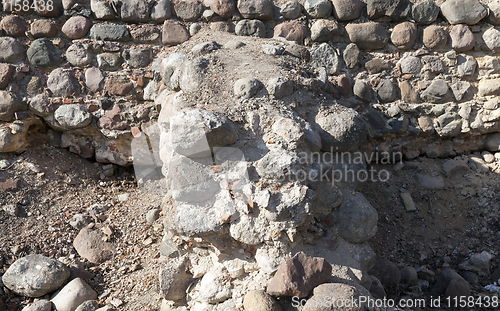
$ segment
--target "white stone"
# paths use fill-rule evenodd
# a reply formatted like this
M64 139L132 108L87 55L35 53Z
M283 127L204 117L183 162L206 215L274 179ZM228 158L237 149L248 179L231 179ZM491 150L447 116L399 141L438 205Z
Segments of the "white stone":
M54 305L58 311L74 311L79 305L85 301L90 300L97 300L97 293L86 283L80 278L76 278L63 287L51 300Z

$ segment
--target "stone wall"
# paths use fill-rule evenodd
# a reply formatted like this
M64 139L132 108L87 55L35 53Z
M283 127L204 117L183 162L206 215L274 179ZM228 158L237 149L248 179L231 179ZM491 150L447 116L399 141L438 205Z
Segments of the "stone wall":
M321 89L345 105L361 111L370 125L372 147L387 150L402 150L409 159L424 154L431 157L444 156L485 148L481 139L469 144L463 138L495 132L500 128L497 96L500 92L499 61L495 55L500 48L500 4L474 1L448 1L439 7L432 0L414 4L407 1L314 1L278 3L260 0L175 1L148 2L143 0L111 1L80 1L47 2L44 12L41 4L16 7L16 3L4 3L1 25L3 35L0 39L0 80L2 152L22 151L26 146L25 133L46 123L53 131L54 140L66 148L87 158L124 165L133 163L130 145L133 136L155 122L160 108L152 102L163 88L159 74L159 54L168 55L169 47L183 43L198 32L209 28L214 31L234 33L241 36L280 37L308 46L312 64L326 69L326 73L318 72L318 79L324 79ZM488 148L493 151L497 149L493 141Z

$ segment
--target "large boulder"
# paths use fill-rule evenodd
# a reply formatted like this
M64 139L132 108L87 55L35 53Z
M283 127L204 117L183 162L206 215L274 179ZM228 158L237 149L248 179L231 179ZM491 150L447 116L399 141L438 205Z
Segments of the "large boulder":
M375 50L384 48L387 44L389 40L389 36L385 28L382 24L376 23L363 23L357 24L349 23L345 28L348 34L350 41L356 44L360 49L369 50Z
M362 194L351 190L343 191L343 203L335 210L339 235L346 240L353 243L363 243L374 237L377 231L378 214L375 209Z
M6 91L0 91L0 121L11 121L13 118L15 112L18 111L27 110L28 107L26 103L21 100L21 98L14 93Z
M69 268L57 260L40 255L36 255L32 254L21 258L12 264L2 277L2 281L6 287L18 295L30 297L40 297L56 290L69 278L70 274Z
M363 144L366 141L368 132L364 121L361 117L355 110L338 105L334 105L320 110L316 116L316 124L320 127L319 131L322 143L322 150L327 151L339 152L346 151L353 151L359 149Z

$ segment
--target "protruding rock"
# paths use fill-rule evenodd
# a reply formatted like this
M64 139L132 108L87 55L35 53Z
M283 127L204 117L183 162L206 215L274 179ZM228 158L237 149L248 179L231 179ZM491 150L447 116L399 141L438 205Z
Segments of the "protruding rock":
M359 63L362 57L362 53L360 49L358 48L356 44L352 43L350 43L346 48L343 53L343 58L347 68L352 69L359 65Z
M282 310L280 306L274 298L262 290L253 290L246 293L243 301L243 305L246 311L280 311Z
M362 243L375 236L377 229L378 213L362 194L351 190L343 191L343 202L337 209L335 213L336 216L339 235L346 240L353 243Z
M174 14L180 19L187 22L194 21L198 19L202 15L203 11L203 5L201 1L195 0L184 0L180 1L175 1L173 6L174 10Z
M356 80L356 81L353 88L353 93L360 99L365 102L370 102L372 98L372 90L369 85L365 82L361 80Z
M340 21L348 21L353 20L359 17L362 11L363 7L363 2L359 0L332 0L334 8L334 14L336 18Z
M2 28L6 35L14 37L24 37L25 35L26 28L26 24L24 20L20 17L15 15L8 15L1 19L0 26Z
M491 27L483 33L482 38L484 42L487 47L488 48L493 51L496 52L500 51L500 31L493 27Z
M289 22L285 22L278 25L274 28L274 37L282 37L290 41L295 41L301 45L307 34L308 30L305 26L299 23L294 21Z
M475 44L475 39L473 34L467 25L461 24L456 25L451 29L450 35L452 43L452 48L458 52L463 52L471 50Z
M259 80L252 78L244 78L236 81L234 85L234 93L236 97L240 98L247 99L256 95L259 90L261 89L262 85L262 84Z
M32 22L30 29L30 31L34 38L49 37L53 37L57 35L58 31L58 29L56 25L53 21L45 19L37 19Z
M306 297L310 293L312 289L328 280L331 276L332 267L324 258L316 257L312 257L302 252L298 252L295 256L288 260L279 267L275 275L268 284L267 291L270 294L274 296L291 296Z
M302 12L302 6L299 2L295 1L289 1L283 5L280 9L280 14L286 19L291 20L296 19L301 16Z
M500 2L498 1L493 1L488 3L489 11L488 17L487 19L489 23L496 26L500 25Z
M395 26L391 35L391 40L394 45L400 49L408 49L412 47L417 38L417 28L415 24L411 22L404 22Z
M163 25L162 40L163 45L175 45L183 43L189 39L189 33L186 27L179 22L178 21L166 20Z
M393 83L391 79L385 79L383 82L378 85L377 89L377 93L382 101L385 102L391 102L395 100L397 95L397 90Z
M34 66L43 68L48 67L52 67L58 64L60 60L61 54L59 50L55 47L51 41L45 38L41 38L33 41L27 51L27 56L30 63Z
M73 16L66 21L61 29L62 33L69 39L78 39L84 37L88 32L92 24L90 20L82 16Z
M8 84L11 77L14 71L14 67L12 65L3 63L0 63L0 89L1 89L5 88Z
M420 102L420 98L418 93L412 86L408 81L402 81L399 83L399 87L401 92L401 98L404 102L411 103L416 103Z
M89 36L95 40L116 41L128 41L130 38L130 34L128 28L122 25L116 25L98 24L91 27Z
M27 104L21 100L21 98L14 93L6 91L0 91L0 121L11 121L16 111L27 110Z
M128 22L139 23L147 22L149 19L149 6L147 1L143 0L122 0L122 4L120 10L121 17L122 21Z
M489 13L486 8L479 0L448 0L441 5L441 11L443 15L448 21L451 25L464 23L469 25L473 25L477 23Z
M87 228L83 228L78 234L73 242L73 245L80 256L88 260L93 263L99 264L104 262L112 258L116 252L115 248L112 244L103 241L103 235L99 232Z
M346 25L346 30L348 34L350 41L356 44L360 49L367 50L373 50L380 49L386 46L389 40L389 36L386 30L381 24L377 23L371 23L351 24L353 23Z
M419 74L421 70L422 66L421 60L417 57L413 56L406 56L400 60L401 70L402 74Z
M163 22L171 17L171 4L169 0L161 0L157 2L156 2L151 9L151 13L150 16L151 20L157 23L163 23Z
M288 78L279 77L277 78L273 78L268 81L267 85L268 93L278 99L292 94L294 90L294 87L293 82L288 79Z
M72 70L65 70L61 68L57 68L51 72L47 80L47 86L50 90L54 96L64 96L77 95L81 92L81 88Z
M343 151L356 150L361 147L366 140L368 132L367 133L366 125L360 115L355 110L336 105L333 105L328 108L321 109L316 116L316 122L320 127L320 133L322 144L322 150L327 151L327 152L332 150L340 152Z
M435 21L441 9L431 0L427 0L419 3L413 6L412 12L412 16L415 21L420 24L430 24Z
M365 310L366 305L363 302L359 303L361 295L359 289L352 285L337 283L325 283L327 284L322 284L314 288L312 297L308 299L302 310L305 311L333 310L354 311L358 311ZM328 301L334 306L330 307L325 304L319 307L318 302L325 302ZM337 306L341 307L335 307L335 302L338 302ZM353 300L357 304L351 303ZM335 300L331 299L334 297Z
M448 34L445 29L439 26L433 25L426 27L423 32L423 42L426 47L430 49L438 49L442 48L446 45L447 41Z
M84 67L88 65L92 62L93 58L93 56L90 51L86 48L85 48L83 44L79 43L74 43L67 49L65 55L68 62L72 65L78 67Z
M193 277L188 268L190 264L186 257L179 257L177 258L173 258L160 265L159 280L161 293L165 299L177 301L178 300L183 300L186 296L186 290L191 282L193 281Z
M332 10L332 4L330 1L322 0L306 0L304 4L304 8L307 13L307 14L313 18L323 18L327 17L331 14Z
M333 49L328 43L323 43L310 50L311 63L316 67L325 67L328 74L332 75L338 72L340 68L340 62L339 57Z
M444 80L440 79L435 79L427 88L426 90L421 93L421 98L425 101L433 103L441 103L451 99L451 93L448 84Z
M404 18L409 15L410 10L411 6L408 0L370 0L367 4L367 11L369 19L377 19L381 17L385 16L389 18L393 21L398 21Z
M84 302L89 300L93 300L97 299L97 294L89 285L79 278L75 278L63 287L51 300L55 307L59 311L74 311L80 305Z
M238 0L237 6L238 10L243 17L247 19L256 19L264 21L270 20L273 15L273 5L272 1L268 0Z
M265 26L263 22L259 20L241 20L236 24L235 31L236 35L243 36L249 36L260 37L262 38L266 36L266 30Z
M65 129L72 129L84 127L91 123L92 117L91 115L85 107L85 106L78 104L66 104L59 107L54 113L54 117L59 124Z
M333 41L339 38L340 33L340 29L336 21L332 20L318 19L313 24L311 27L311 40L318 42Z

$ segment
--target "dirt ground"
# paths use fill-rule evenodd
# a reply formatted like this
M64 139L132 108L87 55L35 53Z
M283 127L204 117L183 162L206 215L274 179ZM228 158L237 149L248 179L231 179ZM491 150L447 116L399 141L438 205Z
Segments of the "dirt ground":
M414 176L417 172L432 175L443 175L442 165L447 159L437 159L420 158L406 163L403 170L395 171L390 167L380 165L377 169L389 169L393 176L385 183L364 183L359 185L359 189L379 212L378 233L369 243L378 255L394 262L400 267L407 265L417 268L424 266L436 272L447 266L459 271L459 264L465 261L471 253L479 253L486 251L495 256L491 261L490 273L500 266L500 245L498 241L500 236L499 205L500 176L497 161L489 164L491 170L487 173L478 173L472 170L457 180L446 180L447 188L436 190L426 189L419 185ZM410 193L418 211L407 213L400 195L402 187ZM481 287L493 283L490 276L483 276L477 284L472 284L471 288L474 296L481 294L493 294L484 291ZM398 289L388 295L399 296L411 293L411 289ZM459 157L467 161L467 155ZM419 294L425 296L430 293L423 292Z
M98 294L99 303L117 305L119 310L157 310L160 304L158 285L159 244L162 236L161 216L152 227L146 224L145 215L148 210L160 207L165 192L159 181L152 185L138 187L134 177L132 168L117 168L115 174L110 178L101 179L102 164L83 159L67 150L53 147L38 136L26 152L19 155L3 155L0 159L6 159L13 165L0 171L0 181L16 178L21 179L17 191L0 191L1 206L14 204L20 209L17 217L10 216L0 209L0 262L5 270L17 259L30 254L36 253L58 259L70 265L79 264L82 271L73 272L84 278ZM117 246L117 254L114 259L99 265L83 263L73 247L72 242L78 231L69 225L70 218L95 203L108 203L112 206L100 217L94 219L94 227L102 229L109 237L109 241ZM19 310L32 301L8 292L5 299L8 310ZM28 163L36 165L42 171L38 173L33 171Z

